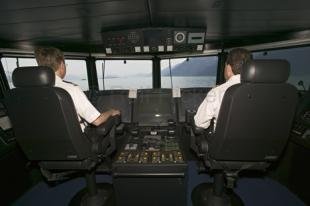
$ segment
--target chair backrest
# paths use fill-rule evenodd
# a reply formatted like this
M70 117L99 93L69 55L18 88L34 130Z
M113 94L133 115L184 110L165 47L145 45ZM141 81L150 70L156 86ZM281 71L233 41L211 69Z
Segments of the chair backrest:
M14 70L12 77L15 88L9 91L5 97L9 115L11 119L17 140L29 160L83 160L91 155L90 144L88 140L84 135L81 129L73 102L70 95L64 90L60 88L54 87L55 81L55 73L50 68L44 67L22 67Z
M241 73L241 84L234 85L227 90L224 96L220 110L214 135L210 140L209 149L209 153L210 157L216 160L231 161L272 161L277 159L283 150L287 142L294 116L295 109L297 102L297 91L295 87L286 83L289 75L289 63L285 60L254 60L245 65Z

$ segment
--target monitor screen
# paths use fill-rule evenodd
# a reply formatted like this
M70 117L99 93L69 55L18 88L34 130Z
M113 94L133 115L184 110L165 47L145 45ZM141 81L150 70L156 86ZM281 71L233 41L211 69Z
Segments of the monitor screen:
M169 91L159 92L146 92L138 94L137 103L136 101L134 112L134 122L138 122L139 126L168 126L168 120L171 119L175 120L175 112L172 95L170 89Z

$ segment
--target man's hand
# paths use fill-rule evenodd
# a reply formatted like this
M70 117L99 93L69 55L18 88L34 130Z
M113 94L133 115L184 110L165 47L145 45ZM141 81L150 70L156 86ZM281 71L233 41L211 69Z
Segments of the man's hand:
M120 111L115 109L111 109L107 111L102 113L101 114L93 123L92 121L92 124L98 126L103 123L106 122L109 117L112 116L120 115Z
M111 116L121 115L119 114L121 114L120 110L114 109L109 110L111 111Z

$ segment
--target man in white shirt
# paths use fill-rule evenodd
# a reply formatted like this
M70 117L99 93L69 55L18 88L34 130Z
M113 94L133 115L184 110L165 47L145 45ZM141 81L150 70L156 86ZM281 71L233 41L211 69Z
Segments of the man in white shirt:
M103 123L111 116L119 115L121 111L112 109L105 112L101 113L92 105L80 87L72 83L63 80L66 74L66 67L64 61L64 55L59 49L51 47L40 47L35 49L35 55L37 62L39 66L47 66L53 69L55 73L55 87L59 87L67 91L70 95L73 101L79 120L81 123L81 127L84 132L85 126L82 121L83 119L90 124L97 126Z
M196 127L207 128L210 126L212 119L214 119L214 125L216 125L216 122L219 112L223 97L227 89L231 86L240 83L240 73L241 69L245 62L251 59L251 53L247 50L242 48L238 48L230 51L228 55L226 60L224 74L226 81L225 83L214 88L209 91L206 97L203 101L199 107L197 112L194 118Z

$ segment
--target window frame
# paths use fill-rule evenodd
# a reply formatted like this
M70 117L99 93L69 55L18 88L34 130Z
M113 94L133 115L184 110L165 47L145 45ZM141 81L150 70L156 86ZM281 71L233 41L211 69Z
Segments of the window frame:
M7 86L6 91L11 90L8 79L5 72L4 66L2 63L2 59L5 58L16 58L16 59L20 58L24 58L35 59L35 57L33 53L26 53L28 52L22 53L16 53L12 52L14 53L0 53L0 63L2 64L3 70L2 78L5 83L3 83ZM83 91L85 92L89 92L91 87L91 84L89 80L91 78L89 74L89 68L86 56L74 55L68 55L64 54L65 61L66 60L84 60L86 65L86 72L88 84L88 90Z
M216 53L218 54L199 55L184 55L168 56L164 56L162 59L161 57L159 65L160 67L160 78L162 77L161 74L161 61L164 60L184 58L191 58L208 57L217 57L217 66L215 70L216 72L215 78L216 77L215 81L215 85L213 86L216 86L219 78L219 69L225 69L223 68L219 68L220 53ZM198 87L183 87L180 89L191 88L200 88ZM161 88L163 88L162 86L161 84ZM172 89L174 88L170 88L168 89ZM201 88L203 88L202 86Z
M2 78L5 79L6 83L8 86L7 90L13 89L10 86L9 81L5 72L5 69L3 64L2 63L2 59L5 58L15 58L17 63L16 64L17 67L13 69L17 69L16 68L21 66L17 65L20 63L18 63L19 61L17 60L21 58L26 59L33 59L35 60L34 56L32 55L33 56L29 55L21 55L19 56L15 54L11 55L6 55L2 54L0 57L0 63L2 64L4 77Z
M91 85L90 81L89 80L91 77L89 75L87 60L86 59L70 58L66 58L65 56L65 61L70 60L68 61L75 60L85 61L86 75L88 88L87 90L83 90L83 87L82 89L81 85L77 84L82 90L83 92L87 92L90 91ZM66 67L66 72L68 72L68 71ZM75 83L77 82L72 82ZM67 65L65 66L67 67Z
M98 86L98 91L113 90L130 90L130 88L118 89L100 89L99 80L97 70L97 61L114 61L112 60L121 61L129 61L133 60L137 61L146 60L151 61L152 64L151 69L151 74L152 80L153 82L154 80L153 76L154 74L154 63L153 65L154 58L153 58L150 56L140 56L142 57L136 56L132 57L128 56L129 57L109 57L99 58L95 58L94 62L96 74L96 78L95 78L97 82ZM155 84L152 82L152 86L148 89L154 89L153 85Z
M278 51L291 49L295 49L308 47L310 50L310 44L305 44L303 45L295 45L285 46L281 46L273 48L271 48L267 47L266 49L262 48L250 50L253 56L254 53L265 52ZM302 91L300 88L293 84L288 81L286 82L290 84L291 84L297 88L297 90ZM290 77L292 75L289 75L289 79ZM308 85L309 87L310 89L310 84ZM292 71L292 70L293 69L289 70ZM289 60L288 62L290 63ZM272 42L271 44L273 44ZM246 48L245 46L244 48ZM307 88L306 89L307 91Z

